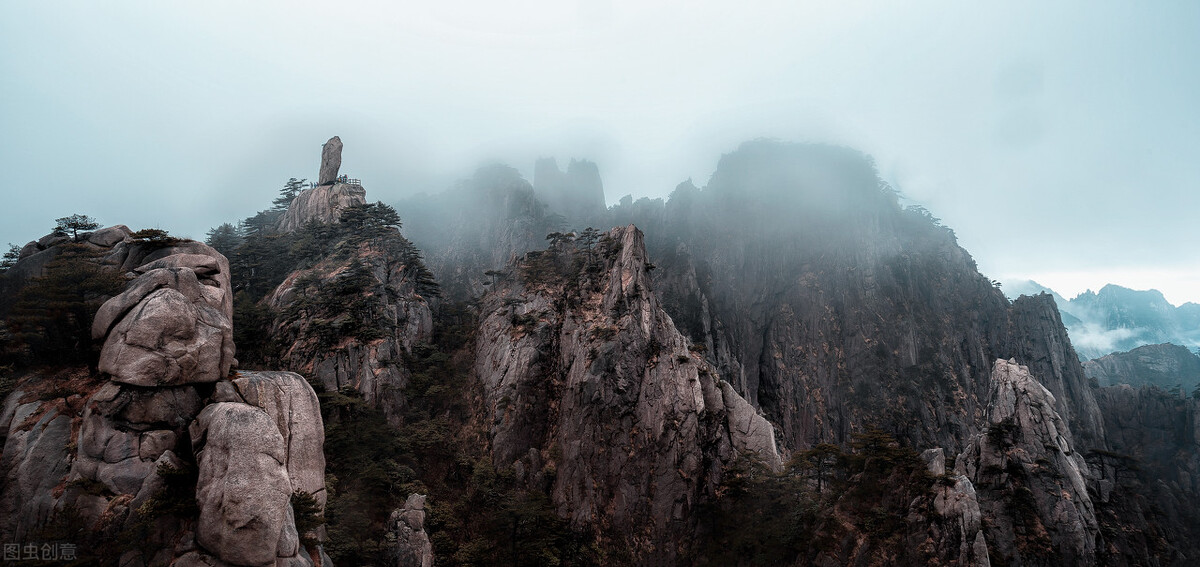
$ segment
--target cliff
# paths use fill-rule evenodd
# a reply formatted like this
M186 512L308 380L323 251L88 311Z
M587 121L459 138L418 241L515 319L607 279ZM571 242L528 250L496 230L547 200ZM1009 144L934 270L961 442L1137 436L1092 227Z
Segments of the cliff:
M722 464L748 451L773 467L780 467L773 428L727 385L678 332L652 292L642 232L631 226L613 229L594 242L557 241L547 251L529 253L482 300L475 369L485 388L490 427L490 450L497 464L519 463L532 483L550 481L553 502L559 514L576 524L615 534L638 557L668 561L677 556L694 522L697 505L721 477Z

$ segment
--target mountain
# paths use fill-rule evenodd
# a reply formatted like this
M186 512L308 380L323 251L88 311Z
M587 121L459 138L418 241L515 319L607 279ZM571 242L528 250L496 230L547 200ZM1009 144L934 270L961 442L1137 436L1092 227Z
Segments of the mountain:
M1145 345L1171 342L1194 349L1200 347L1200 304L1186 303L1177 307L1170 304L1158 290L1138 291L1110 284L1095 292L1089 290L1068 301L1053 291L1030 280L1006 283L1008 296L1015 297L1045 292L1052 295L1063 314L1063 318L1081 360L1087 360Z
M1095 379L1103 386L1126 384L1134 386L1153 385L1165 390L1180 386L1188 393L1200 383L1200 356L1179 345L1166 344L1140 346L1128 352L1114 353L1083 363L1086 374Z
M5 387L0 532L14 542L34 533L97 544L87 559L121 565L273 564L520 565L1172 565L1200 558L1200 430L1194 427L1200 402L1156 387L1102 386L1084 372L1054 295L1041 291L1009 301L929 210L901 206L866 154L843 147L755 140L723 156L706 184L680 183L667 199L623 199L605 210L599 167L588 161L539 161L533 184L505 165L486 166L442 194L416 196L393 207L368 201L361 182L338 181L340 138L323 146L321 184L284 201L288 209L252 215L226 256L202 244L115 227L73 240L52 235L31 244L3 279ZM1189 368L1139 357L1095 366L1115 376L1157 371L1165 381ZM1127 310L1121 301L1085 300L1123 325L1149 325L1158 303Z

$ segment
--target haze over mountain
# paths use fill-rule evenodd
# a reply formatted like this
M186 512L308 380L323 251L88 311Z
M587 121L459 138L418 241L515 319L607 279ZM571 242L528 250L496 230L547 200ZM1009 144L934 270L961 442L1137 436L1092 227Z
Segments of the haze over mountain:
M1103 286L1098 292L1088 290L1068 300L1049 288L1031 280L1006 282L1003 288L1009 298L1042 293L1051 294L1059 308L1075 349L1082 361L1121 351L1128 351L1140 346L1163 343L1171 343L1186 347L1193 351L1200 349L1200 304L1190 302L1176 306L1167 301L1161 292L1153 289L1138 291L1111 284Z
M881 175L909 201L921 204L947 222L991 278L1031 278L1072 294L1106 282L1161 290L1171 302L1200 301L1199 253L1191 226L1200 202L1200 106L1195 104L1200 74L1192 55L1200 51L1200 5L1189 3L1006 2L985 6L935 2L813 4L775 1L735 6L650 4L620 0L484 2L453 0L425 4L362 2L330 6L273 1L251 3L7 2L0 6L0 168L15 191L7 198L0 242L19 245L48 229L46 221L83 209L103 222L162 227L199 239L208 228L262 207L288 177L315 178L310 152L334 132L351 144L343 171L376 187L375 198L389 202L417 192L438 193L481 162L503 161L532 180L537 157L590 159L603 170L610 205L623 195L665 197L681 180L708 180L720 155L753 137L835 142L862 149L876 158Z

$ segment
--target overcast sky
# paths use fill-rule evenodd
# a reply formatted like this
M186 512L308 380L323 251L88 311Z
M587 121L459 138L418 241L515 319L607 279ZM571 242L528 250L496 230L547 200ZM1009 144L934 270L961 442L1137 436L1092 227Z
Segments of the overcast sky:
M884 178L951 226L988 276L1001 279L1032 278L1068 296L1109 283L1162 290L1175 304L1200 299L1200 2L936 2L859 3L849 2L658 3L638 1L247 2L0 2L0 170L6 178L0 241L21 244L49 232L54 218L77 212L137 228L159 227L201 240L207 228L266 208L287 177L316 177L321 142L337 133L345 144L342 172L361 178L371 200L391 201L414 191L437 192L485 161L503 160L529 175L538 156L590 158L599 164L610 204L624 195L664 196L684 178L706 183L720 155L752 137L844 143L874 155Z

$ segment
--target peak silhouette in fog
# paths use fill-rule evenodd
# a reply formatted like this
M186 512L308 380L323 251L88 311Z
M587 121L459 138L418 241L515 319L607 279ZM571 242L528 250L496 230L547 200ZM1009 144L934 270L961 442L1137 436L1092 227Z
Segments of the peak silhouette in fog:
M247 6L103 3L58 6L11 2L0 8L0 124L5 132L0 161L11 191L0 241L20 245L46 233L52 220L78 211L103 222L167 227L188 237L265 205L289 177L316 179L320 142L336 132L348 147L342 172L369 184L377 197L391 203L415 193L442 193L483 163L507 163L533 184L538 158L555 157L565 171L575 158L595 163L611 205L623 196L665 198L683 179L708 180L720 155L760 137L851 146L875 157L880 176L908 203L921 204L951 227L991 277L1036 279L1070 295L1108 283L1161 290L1175 303L1199 300L1193 225L1200 174L1193 157L1200 152L1200 69L1194 63L1200 6L1181 3L1146 6L1012 3L988 7L936 3L805 5L777 2L747 8L654 6L607 1L483 3L457 1L418 6L359 4L336 7L267 2Z

